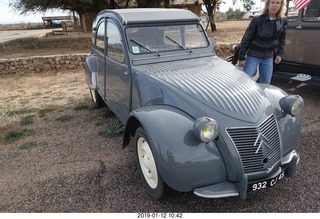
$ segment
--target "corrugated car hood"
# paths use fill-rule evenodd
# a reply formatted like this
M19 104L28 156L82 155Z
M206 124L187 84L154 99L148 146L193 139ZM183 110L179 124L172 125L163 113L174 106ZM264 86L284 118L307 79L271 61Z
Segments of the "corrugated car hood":
M229 63L217 57L203 58L156 64L151 64L143 66L139 66L134 69L137 73L140 96L143 105L150 104L163 104L174 105L194 116L196 112L208 115L208 112L201 112L204 108L209 107L214 110L226 115L250 122L256 122L265 111L266 107L270 106L270 103L263 91L260 89L259 85L242 72Z

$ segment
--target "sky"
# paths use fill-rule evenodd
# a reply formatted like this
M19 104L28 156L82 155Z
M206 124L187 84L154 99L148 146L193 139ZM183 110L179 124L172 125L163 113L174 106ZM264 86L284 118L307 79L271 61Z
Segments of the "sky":
M10 2L14 2L14 0L0 0L0 24L5 24L24 23L42 23L42 17L45 16L58 16L69 15L68 12L64 12L60 10L49 11L45 13L39 13L24 15L19 15L19 12L15 12L9 5Z
M227 11L230 7L231 8L234 10L239 9L239 10L243 10L243 7L241 2L239 1L241 0L236 0L236 2L233 6L233 0L222 0L225 1L225 4L221 4L220 7L220 11L223 12ZM264 5L264 1L262 4L261 1L261 0L252 0L256 3L255 4L252 8L253 9L259 9L257 8L261 9Z
M16 1L14 0L0 0L0 24L27 23L41 23L42 21L42 16L52 16L69 15L68 12L65 12L57 10L53 11L49 11L45 13L38 13L26 15L19 15L19 12L15 12L12 8L9 7L9 3ZM227 3L226 4L222 4L219 11L223 12L227 11L230 7L235 10L235 9L239 9L242 10L242 5L240 4L240 0L237 0L235 5L233 5L232 0L223 0ZM253 0L259 4L256 5L259 5L260 0Z

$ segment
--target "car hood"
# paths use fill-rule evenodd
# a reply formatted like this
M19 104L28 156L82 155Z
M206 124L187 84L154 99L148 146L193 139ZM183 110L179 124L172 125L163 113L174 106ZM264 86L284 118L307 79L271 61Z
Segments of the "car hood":
M273 113L273 108L270 102L259 85L243 72L227 62L215 56L216 57L210 57L172 62L152 64L140 66L134 68L137 78L138 88L140 95L140 101L142 105L164 104L173 106L181 109L196 118L203 115L215 117L217 112L224 115L248 122L255 123L264 115Z

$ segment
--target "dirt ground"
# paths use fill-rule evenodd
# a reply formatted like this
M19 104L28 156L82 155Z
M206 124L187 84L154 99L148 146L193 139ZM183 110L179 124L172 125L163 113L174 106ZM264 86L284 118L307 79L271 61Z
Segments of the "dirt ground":
M1 147L0 154L0 212L68 212L89 211L76 207L86 205L91 207L90 212L100 211L99 206L92 206L90 201L97 198L101 195L100 186L100 175L107 173L115 178L118 173L112 174L115 170L106 170L106 164L123 158L123 153L117 153L121 148L121 137L111 138L100 136L99 133L104 130L107 124L117 124L117 119L104 108L100 110L94 110L91 106L91 100L84 79L84 71L80 72L67 72L55 74L30 75L25 77L3 77L0 81L1 92L0 105L1 112L0 131L0 143ZM71 196L75 193L88 193L80 203ZM15 132L11 139L6 138L10 132ZM20 138L17 133L28 133ZM67 202L74 203L73 207L68 206ZM116 156L109 157L110 152ZM124 153L130 153L129 149Z
M165 200L157 201L153 200L145 193L139 178L135 162L134 148L130 145L122 150L122 134L111 137L105 133L111 129L118 126L118 122L114 115L105 107L98 109L93 109L91 99L85 81L84 70L54 73L50 72L20 76L2 76L0 82L0 212L140 212L319 212L319 187L315 186L319 180L320 171L317 146L319 141L319 89L305 84L278 81L276 85L280 86L288 92L298 93L305 98L306 106L303 114L304 122L300 140L297 145L297 150L301 151L302 160L296 176L292 179L285 179L283 183L272 189L250 195L245 202L237 198L213 199L206 199L197 197L191 193L183 193L171 192ZM226 29L216 32L217 42L237 43L241 38L245 25L239 30L233 30L242 26L234 23L224 22L216 26L223 25Z
M226 45L232 44L239 43L241 40L244 33L246 29L249 24L250 20L239 20L235 21L231 21L217 22L216 24L217 28L217 32L211 32L209 27L208 31L208 35L211 39L211 37L215 36L217 44L228 44Z

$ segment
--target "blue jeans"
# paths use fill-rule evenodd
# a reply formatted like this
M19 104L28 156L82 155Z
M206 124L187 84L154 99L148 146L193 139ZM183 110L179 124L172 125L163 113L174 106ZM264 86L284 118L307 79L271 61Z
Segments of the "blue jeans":
M259 64L259 72L260 76L259 83L265 83L270 84L272 76L273 70L273 58L263 59L250 56L247 56L246 59L246 63L244 68L244 72L250 76L251 78L254 74Z

